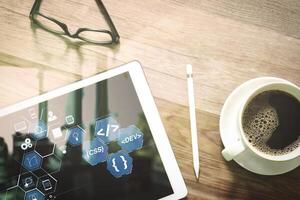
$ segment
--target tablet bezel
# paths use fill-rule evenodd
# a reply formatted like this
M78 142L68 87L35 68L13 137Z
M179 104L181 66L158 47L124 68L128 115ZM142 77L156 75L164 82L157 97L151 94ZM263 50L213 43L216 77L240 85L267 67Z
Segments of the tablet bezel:
M145 76L139 61L134 61L127 64L109 70L85 79L72 83L68 85L43 94L23 101L7 107L0 110L0 117L2 117L15 112L35 105L53 98L69 93L78 89L83 88L103 80L108 79L123 73L129 72L131 78L139 100L145 115L162 161L174 193L160 199L163 200L180 199L186 197L187 193L187 189L177 163L166 133L149 87L145 78Z

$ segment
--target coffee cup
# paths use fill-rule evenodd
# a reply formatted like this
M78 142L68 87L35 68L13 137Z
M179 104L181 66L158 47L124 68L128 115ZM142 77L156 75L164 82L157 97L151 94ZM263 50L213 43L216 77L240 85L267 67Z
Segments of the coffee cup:
M262 84L258 86L251 89L248 94L242 99L237 119L233 121L235 121L237 127L239 137L223 150L222 154L225 160L229 161L233 159L239 155L247 149L253 152L257 156L264 159L272 161L288 161L300 157L300 145L292 151L282 155L271 155L260 151L251 144L246 137L242 122L244 112L248 104L258 95L264 92L271 91L281 91L290 95L296 98L300 103L300 88L295 85L291 83L275 82L277 81L269 83ZM221 113L222 116L226 113Z

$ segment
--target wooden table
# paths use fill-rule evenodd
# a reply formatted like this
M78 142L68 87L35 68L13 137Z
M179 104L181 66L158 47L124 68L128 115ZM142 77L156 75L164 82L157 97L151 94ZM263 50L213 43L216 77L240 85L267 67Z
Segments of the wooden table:
M219 114L225 99L233 89L245 81L260 76L274 76L284 78L300 85L300 14L300 2L291 0L287 1L273 0L224 0L220 1L212 0L164 0L147 0L141 1L135 0L103 0L121 36L121 43L114 47L107 47L85 44L54 35L31 26L28 15L34 0L0 0L0 103L2 107L56 88L133 60L138 60L142 63L148 80L189 191L188 199L300 199L300 168L283 175L270 177L257 175L247 171L234 162L225 162L220 153L223 148L219 133ZM102 28L106 25L93 0L79 1L52 0L44 1L41 11L63 21L74 31L80 27ZM194 75L200 147L201 171L199 183L195 181L192 163L185 67L188 62L194 65Z

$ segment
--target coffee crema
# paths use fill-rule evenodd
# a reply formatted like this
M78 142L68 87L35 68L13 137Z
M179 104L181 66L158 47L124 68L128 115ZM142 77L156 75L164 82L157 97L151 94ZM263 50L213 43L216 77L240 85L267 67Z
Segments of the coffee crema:
M242 121L243 130L247 139L251 145L261 152L271 155L284 155L293 151L299 147L300 143L300 102L293 96L285 92L277 90L270 90L262 93L253 98L247 106L243 114Z

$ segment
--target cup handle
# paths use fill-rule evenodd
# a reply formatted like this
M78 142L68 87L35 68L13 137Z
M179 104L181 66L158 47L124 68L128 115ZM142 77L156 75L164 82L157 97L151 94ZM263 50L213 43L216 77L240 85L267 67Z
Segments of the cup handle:
M246 148L242 141L241 140L240 138L239 141L236 142L230 145L230 147L225 147L225 149L223 149L222 154L225 160L228 161L232 160L235 157L244 151Z

